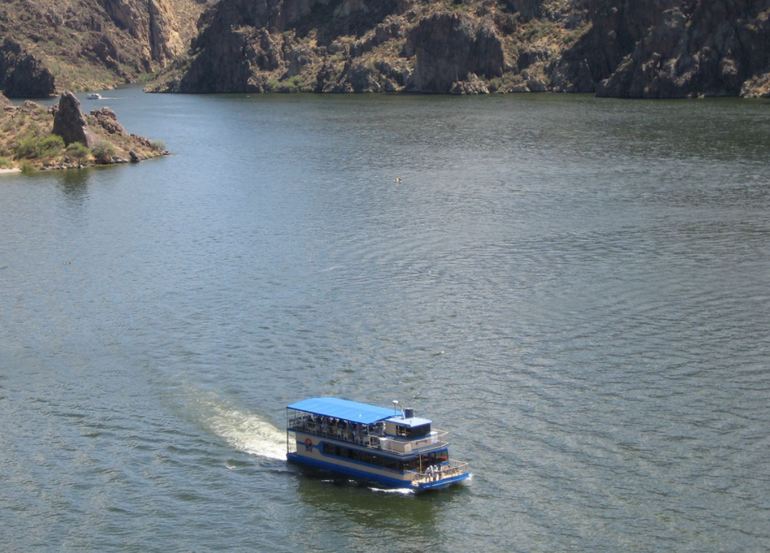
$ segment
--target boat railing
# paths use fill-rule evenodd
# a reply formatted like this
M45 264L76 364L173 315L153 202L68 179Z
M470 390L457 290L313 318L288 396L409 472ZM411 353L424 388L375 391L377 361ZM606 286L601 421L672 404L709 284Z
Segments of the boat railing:
M428 435L423 438L415 440L404 439L364 430L353 431L349 428L325 425L302 419L297 419L290 422L288 426L288 430L304 432L345 442L352 443L365 447L401 454L407 454L429 446L445 446L449 444L442 439L449 433L441 430L434 430Z
M439 481L459 476L467 472L468 463L459 461L452 460L448 462L438 465L433 465L421 471L404 471L411 475L413 485L416 485Z
M356 432L337 426L322 424L318 424L311 421L306 421L298 420L291 423L288 429L292 431L298 431L346 442L353 443L370 448L370 441L372 436L367 432L360 430Z

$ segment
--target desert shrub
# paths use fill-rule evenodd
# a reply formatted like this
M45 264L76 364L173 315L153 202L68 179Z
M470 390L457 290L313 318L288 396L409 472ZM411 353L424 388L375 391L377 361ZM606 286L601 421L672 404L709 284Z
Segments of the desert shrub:
M74 142L66 147L65 154L69 157L78 160L83 160L89 156L90 150L86 146L79 142Z
M295 75L283 81L284 86L286 87L288 91L298 91L302 85L302 81L300 75Z
M46 157L58 154L65 146L64 141L59 135L50 134L43 137L38 140L38 157Z
M7 158L3 157L0 157L0 168L10 168L12 165L11 161Z
M29 136L22 139L16 147L15 154L17 159L34 159L52 156L60 152L64 147L64 141L60 136L52 134L40 137L36 136Z
M100 142L91 149L91 151L97 163L104 164L111 163L112 159L115 155L115 151L114 147L110 144L106 142Z
M154 150L159 151L165 151L166 147L164 142L159 140L156 140L151 142L151 146Z
M30 158L37 157L37 147L38 137L30 136L21 139L15 149L15 156L19 159Z

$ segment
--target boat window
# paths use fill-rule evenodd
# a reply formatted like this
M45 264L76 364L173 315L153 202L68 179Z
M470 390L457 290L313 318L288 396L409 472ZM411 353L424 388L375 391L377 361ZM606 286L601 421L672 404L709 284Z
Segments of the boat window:
M422 467L424 468L431 465L434 465L448 462L448 450L441 450L428 454L422 455L421 458Z
M384 457L374 453L323 442L322 449L323 454L333 456L350 459L356 461L385 467L394 470L399 470L399 464L398 460Z
M412 427L405 425L390 423L388 423L386 427L386 434L388 434L409 439L414 439L421 438L430 434L432 424L428 423Z
M430 424L421 425L409 428L407 433L407 437L413 438L417 438L425 436L430 433Z

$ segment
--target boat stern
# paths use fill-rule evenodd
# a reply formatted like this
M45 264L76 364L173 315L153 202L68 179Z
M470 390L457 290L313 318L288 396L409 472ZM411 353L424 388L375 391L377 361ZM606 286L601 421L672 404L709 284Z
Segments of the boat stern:
M455 476L449 477L434 481L424 482L412 482L416 492L420 492L445 488L462 482L469 479L472 473L465 472Z
M424 491L445 488L457 484L470 478L471 474L468 470L468 464L464 462L451 461L439 466L432 466L421 472L413 472L411 483L415 491Z

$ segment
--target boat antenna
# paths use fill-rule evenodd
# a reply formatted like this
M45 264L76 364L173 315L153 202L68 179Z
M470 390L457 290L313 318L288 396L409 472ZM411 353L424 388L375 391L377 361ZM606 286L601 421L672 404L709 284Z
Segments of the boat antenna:
M392 400L393 405L394 409L394 412L397 416L399 413L399 407L398 409L399 401L397 400Z

